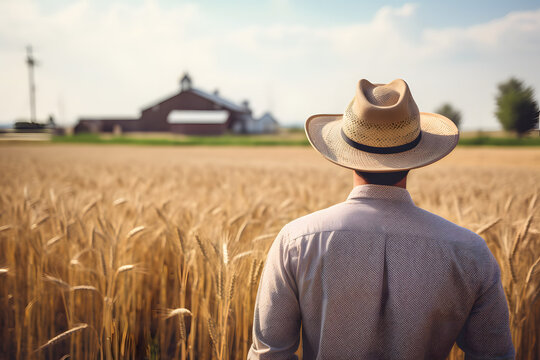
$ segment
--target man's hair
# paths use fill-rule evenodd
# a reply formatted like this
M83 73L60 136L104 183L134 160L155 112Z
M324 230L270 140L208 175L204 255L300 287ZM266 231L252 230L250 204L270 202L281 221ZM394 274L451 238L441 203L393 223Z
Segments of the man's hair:
M356 174L361 177L370 184L383 185L394 185L403 179L409 172L409 170L395 172L377 173L364 172L359 170L355 170Z

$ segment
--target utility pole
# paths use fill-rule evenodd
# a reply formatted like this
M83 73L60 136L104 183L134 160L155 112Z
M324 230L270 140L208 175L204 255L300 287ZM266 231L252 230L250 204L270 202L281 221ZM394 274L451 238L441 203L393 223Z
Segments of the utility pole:
M35 64L36 66L36 61L32 54L32 47L27 45L27 57L26 62L28 66L29 74L29 79L30 101L30 121L34 124L36 121L36 109L35 92L34 69Z

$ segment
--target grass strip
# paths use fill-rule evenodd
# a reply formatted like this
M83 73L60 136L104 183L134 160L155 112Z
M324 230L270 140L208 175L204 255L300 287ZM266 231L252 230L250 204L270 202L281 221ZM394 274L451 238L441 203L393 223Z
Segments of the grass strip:
M276 136L225 135L219 136L189 136L181 138L144 138L125 136L104 137L98 134L77 134L79 135L61 136L53 136L51 141L54 143L75 143L98 144L110 144L172 146L309 146L309 141L305 138L283 138ZM540 137L526 137L522 138L506 137L494 137L481 136L477 137L472 137L462 138L458 141L460 146L507 146L516 147L523 146L527 147L536 146L540 146Z
M215 136L191 136L183 138L174 139L160 138L141 138L125 136L107 137L102 137L97 134L80 134L82 135L64 136L54 136L51 142L58 143L81 143L104 144L150 145L165 145L188 146L304 146L309 145L308 139L291 139L275 137L274 138L253 136L235 136L231 135Z
M461 138L459 141L459 145L464 146L506 146L517 147L524 146L528 147L533 146L540 146L540 137L525 137L521 138L513 137L497 137L477 136L479 137Z

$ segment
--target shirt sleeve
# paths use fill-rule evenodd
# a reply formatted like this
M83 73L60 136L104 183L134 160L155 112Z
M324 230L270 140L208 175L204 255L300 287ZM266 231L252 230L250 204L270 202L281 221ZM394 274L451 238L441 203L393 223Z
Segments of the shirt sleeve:
M299 345L301 319L297 288L294 275L292 262L297 259L293 249L289 249L288 238L282 230L270 248L261 277L255 306L253 330L253 342L248 355L248 359L297 359L295 353Z
M488 262L486 266L489 274L484 282L480 296L476 299L468 318L458 337L457 344L465 353L465 360L487 360L492 359L503 360L515 358L515 352L512 341L509 324L509 314L507 302L500 277L500 269L495 259L486 245L485 249L488 253Z

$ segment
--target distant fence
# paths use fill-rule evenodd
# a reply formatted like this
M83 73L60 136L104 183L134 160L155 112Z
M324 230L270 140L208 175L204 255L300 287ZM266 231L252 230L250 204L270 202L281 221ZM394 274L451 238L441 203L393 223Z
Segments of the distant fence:
M50 141L52 138L52 134L49 132L16 132L4 131L0 133L0 141Z

